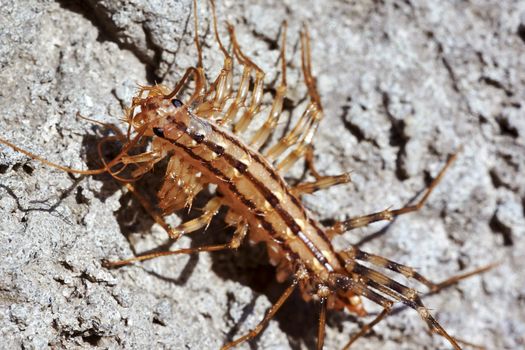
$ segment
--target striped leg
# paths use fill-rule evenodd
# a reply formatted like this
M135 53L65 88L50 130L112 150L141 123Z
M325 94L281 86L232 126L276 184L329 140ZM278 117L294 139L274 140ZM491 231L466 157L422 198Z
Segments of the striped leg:
M356 260L364 261L376 266L384 268L401 274L408 279L413 279L427 286L431 293L435 293L468 277L485 272L497 265L495 264L488 265L469 272L452 277L439 283L434 283L416 272L413 268L399 264L379 256L363 252L355 247L340 254L345 258L346 268L349 272L354 273L366 280L365 284L370 287L416 310L429 326L430 330L446 338L455 349L459 349L458 340L450 336L436 320L432 316L429 311L423 304L416 290L407 287L381 273L366 267L356 262Z
M298 184L292 188L292 192L296 195L310 194L322 189L325 189L336 185L341 184L347 183L351 181L350 173L346 173L338 175L330 176L323 176L319 174L315 167L313 156L313 148L311 145L306 152L305 157L306 165L310 172L315 178L316 180L312 182L306 182Z
M374 213L349 219L344 221L338 222L328 229L327 232L330 236L341 234L347 231L357 228L369 225L371 223L384 220L391 221L397 216L408 213L420 210L423 206L432 192L442 179L446 171L449 167L457 158L457 153L450 156L444 166L429 186L420 200L414 205L407 206L399 209L391 210L389 209Z
M191 248L185 248L172 251L165 251L142 255L129 259L117 261L103 261L103 266L110 268L114 268L131 264L132 263L148 260L164 256L183 254L193 254L203 252L210 252L224 250L237 249L246 236L248 229L248 224L243 224L238 227L233 236L231 241L225 244L216 245Z
M354 261L346 267L350 272L358 275L364 280L366 285L395 300L400 302L417 311L422 319L426 322L431 332L437 333L445 338L453 346L455 350L461 350L461 348L455 339L447 333L443 327L437 322L422 302L416 291L403 285L383 274L368 268ZM375 324L381 320L378 320Z
M499 264L490 264L476 269L472 271L457 275L438 283L435 283L429 280L420 274L411 267L397 263L393 261L377 255L361 251L357 247L353 247L345 252L346 255L352 259L368 262L375 266L384 268L403 275L406 278L415 280L423 284L428 287L431 293L435 293L447 287L455 284L462 280L475 275L483 273L497 266Z
M347 183L351 181L349 173L339 175L331 176L322 176L316 180L312 182L307 182L301 183L293 187L292 190L293 194L296 195L310 194L322 189L326 189L335 185Z

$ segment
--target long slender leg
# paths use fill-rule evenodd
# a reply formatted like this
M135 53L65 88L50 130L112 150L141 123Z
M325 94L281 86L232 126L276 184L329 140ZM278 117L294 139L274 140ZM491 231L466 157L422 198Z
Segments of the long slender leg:
M255 72L255 78L253 82L253 86L249 103L246 107L245 111L239 120L233 125L233 133L240 133L246 130L255 115L259 112L263 93L263 86L265 74L264 71L249 58L242 51L236 37L234 26L228 23L228 29L233 47L234 53L236 57L242 65L248 67Z
M360 330L360 331L353 335L347 343L343 348L343 350L348 350L353 343L359 338L363 336L369 332L372 328L386 317L391 310L391 308L384 308L380 314L369 323L363 326Z
M298 146L283 160L277 165L277 169L282 172L286 171L290 167L298 160L305 155L313 139L319 123L323 116L322 107L319 95L317 91L315 78L312 75L311 69L310 46L309 37L305 29L301 34L301 64L304 77L310 99L310 103L307 108L290 133L266 152L267 159L274 160L291 146L298 142Z
M383 312L371 322L362 327L360 331L352 336L350 340L344 348L346 350L359 338L363 336L367 333L387 315L392 308L394 304L394 302L368 288L366 284L366 280L350 280L349 290L356 295L364 297L379 305L383 308Z
M282 113L283 104L287 89L286 70L286 44L287 22L284 20L282 27L282 40L280 57L281 63L281 77L279 86L276 89L276 93L268 116L261 128L255 133L250 141L250 145L256 149L260 149L264 144L276 126Z
M226 350L231 348L243 342L247 341L256 337L265 327L270 320L274 317L276 313L292 293L298 285L298 281L294 280L292 283L284 292L274 305L270 308L261 322L253 329L248 333L241 337L223 346L220 350Z
M265 156L269 161L273 161L286 151L290 147L299 142L302 142L307 135L310 139L313 138L316 126L322 115L318 108L314 103L310 103L290 132L284 136L281 140L265 152ZM310 131L314 129L314 132Z
M455 284L464 279L487 271L498 265L497 263L483 266L472 271L457 275L449 278L439 283L435 283L429 280L420 274L411 267L397 263L393 261L380 256L362 251L355 247L345 251L345 253L347 258L369 262L373 265L387 269L401 274L408 279L414 279L428 287L431 293L435 293L442 289Z
M320 313L319 318L318 333L317 346L317 350L322 350L324 342L325 334L326 317L327 305L327 298L321 298L320 301Z
M185 248L172 251L165 251L142 255L137 256L129 259L116 261L103 261L103 265L108 268L114 268L128 265L132 263L139 262L165 256L184 254L191 254L203 252L211 252L223 250L237 249L246 236L249 227L245 224L241 224L236 230L231 241L224 244L205 246L193 248Z
M167 232L170 237L174 236L174 232L172 232L173 228L171 228L169 224L167 224L163 217L156 212L149 201L145 198L140 193L131 183L125 183L124 186L128 189L139 202L146 211L154 220L158 224Z
M403 303L418 312L420 316L427 324L430 330L446 338L451 345L457 350L461 350L461 348L455 339L447 333L443 327L435 320L428 309L424 305L418 295L416 290L407 287L379 272L368 268L353 261L346 268L353 273L358 274L362 279L366 280L366 285L377 290L382 293Z
M343 233L349 230L369 225L371 223L384 220L391 221L397 216L408 213L420 210L427 200L432 192L442 179L446 171L449 167L457 158L457 153L450 156L444 166L433 181L431 183L420 200L414 205L407 206L399 209L391 210L389 209L374 213L349 219L344 221L338 222L328 229L327 232L330 236Z
M210 0L210 4L212 9L212 18L215 38L224 57L223 67L217 77L203 97L204 102L195 107L197 108L193 111L201 117L215 117L215 119L220 119L223 117L217 118L223 110L227 99L231 97L232 89L233 59L232 58L222 43L218 32L216 11L215 0Z

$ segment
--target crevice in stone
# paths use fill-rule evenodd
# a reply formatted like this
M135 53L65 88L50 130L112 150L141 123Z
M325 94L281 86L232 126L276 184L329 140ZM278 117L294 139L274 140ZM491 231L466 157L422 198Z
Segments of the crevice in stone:
M490 227L492 231L498 234L501 234L503 239L503 245L506 246L513 246L512 229L500 220L497 215L497 210L496 210L489 223L489 227Z

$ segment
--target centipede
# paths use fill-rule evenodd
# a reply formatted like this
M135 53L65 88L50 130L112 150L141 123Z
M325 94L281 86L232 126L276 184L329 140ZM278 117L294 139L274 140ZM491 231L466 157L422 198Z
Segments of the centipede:
M223 64L218 75L211 79L206 73L198 30L197 1L193 0L194 40L197 55L196 66L188 67L174 88L163 85L140 86L124 114L125 130L97 122L110 129L113 135L99 141L97 148L101 167L88 170L74 169L51 162L4 139L0 139L0 143L47 165L72 174L90 175L109 174L138 200L148 214L167 234L173 243L182 237L206 229L222 208L226 210L224 221L231 230L230 240L226 243L148 253L119 260L103 260L103 268L112 269L173 255L187 255L239 249L244 242L265 244L270 264L275 267L277 281L283 285L283 292L253 329L223 343L221 350L232 349L261 335L268 324L297 289L303 300L317 306L319 311L316 350L324 349L327 312L346 312L361 318L369 316L363 302L365 298L381 309L340 347L355 350L368 333L391 313L398 304L414 310L432 333L443 338L450 347L457 350L470 343L451 335L424 304L419 290L408 287L398 279L421 284L430 293L436 293L467 278L487 271L496 265L492 264L435 283L410 267L352 245L342 250L336 249L332 242L335 237L380 221L391 221L399 216L415 212L422 208L459 153L451 154L415 204L336 221L328 226L321 224L301 201L301 197L334 186L343 186L351 181L351 174L323 175L314 165L314 147L315 135L324 117L322 100L312 70L311 47L308 27L304 25L299 35L300 54L299 65L306 90L306 106L280 139L274 141L272 137L278 125L283 123L283 105L288 91L286 50L288 25L283 21L280 32L280 74L271 103L263 109L265 73L243 50L237 39L235 26L226 22L228 40L220 35L215 1L209 1L213 36L217 53L222 56ZM174 227L164 217L192 207L195 197L207 190L211 195L199 216ZM147 199L136 184L139 179L150 174L159 164L165 164L165 172L154 203ZM298 162L303 162L311 180L290 184L283 177ZM122 145L117 155L107 160L103 151L108 142L118 142ZM254 120L262 120L262 125L248 136L247 132Z

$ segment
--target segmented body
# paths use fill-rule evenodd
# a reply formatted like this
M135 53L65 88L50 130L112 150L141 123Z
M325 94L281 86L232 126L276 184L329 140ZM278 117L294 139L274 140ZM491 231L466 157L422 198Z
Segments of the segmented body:
M96 170L79 171L52 164L3 140L1 142L48 164L67 171L88 174L108 172L117 179L126 183L126 187L135 194L157 222L162 225L174 240L208 225L221 206L229 207L226 222L236 229L230 242L221 245L186 249L150 254L107 264L113 267L166 255L237 248L247 235L251 242L265 241L271 264L278 266L277 281L291 280L290 285L257 327L249 333L225 345L224 350L256 336L298 285L305 300L316 299L321 305L318 340L318 350L323 347L325 314L327 309L346 309L361 316L366 314L360 298L365 297L381 306L383 311L347 342L346 349L387 315L395 302L401 302L416 310L433 331L445 337L456 350L460 348L456 340L445 331L424 306L416 291L363 264L367 262L377 268L390 270L406 278L415 280L435 291L489 267L449 279L439 284L432 283L411 268L352 247L344 251L336 251L330 241L334 235L381 220L389 220L398 215L418 210L441 178L445 170L455 157L451 157L417 205L393 210L387 210L346 220L325 228L312 218L299 199L299 195L350 181L349 175L320 176L313 166L311 143L322 116L322 106L311 71L309 41L306 31L301 34L301 64L309 100L308 106L289 132L273 146L263 151L262 146L267 141L281 116L286 89L285 30L281 52L282 76L269 112L262 127L245 143L239 136L260 113L263 90L264 72L243 53L237 42L233 27L228 25L233 56L225 49L220 40L214 15L215 36L224 58L223 68L209 88L205 77L197 34L195 39L199 55L198 66L189 68L179 84L171 92L165 86L142 87L126 113L129 128L126 136L116 129L116 136L124 145L119 155L108 162L104 161L100 150L105 142L101 142L99 149L105 167ZM162 160L167 160L165 179L157 195L161 215L140 194L133 182L148 172ZM215 195L204 208L202 216L171 228L162 217L191 205L196 195L210 184L218 186ZM290 187L282 178L283 173L304 157L315 180ZM191 95L184 103L177 98L184 91L191 75L196 82ZM237 89L233 87L233 67L234 61L243 69ZM145 142L150 142L150 150L137 154L136 148ZM122 175L130 165L135 168L126 177ZM232 132L226 128L232 124Z

